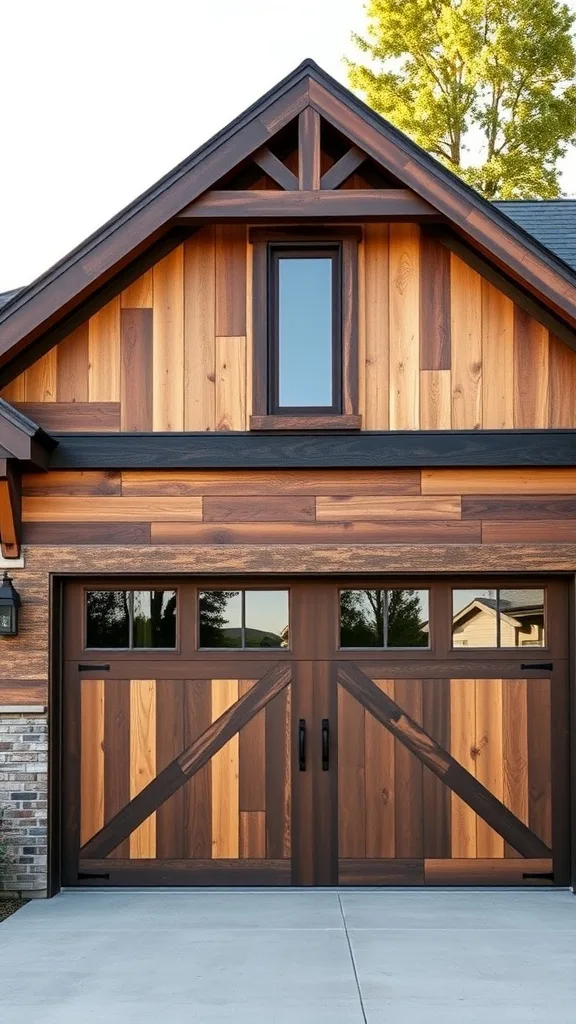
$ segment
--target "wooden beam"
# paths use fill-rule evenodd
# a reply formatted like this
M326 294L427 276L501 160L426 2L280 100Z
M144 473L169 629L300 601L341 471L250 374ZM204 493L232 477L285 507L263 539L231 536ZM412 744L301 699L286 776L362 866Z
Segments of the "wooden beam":
M554 334L576 352L576 331L568 326L521 288L458 237L448 230L440 228L432 228L427 232L448 249L456 254L460 259L486 279L538 322Z
M329 467L335 468L470 467L535 467L574 466L576 462L576 430L546 429L522 430L407 431L340 433L336 431L315 436L275 431L266 436L258 432L152 433L83 434L56 434L59 445L51 455L50 469L177 469L182 468L215 469L263 468L272 469Z
M321 129L320 115L312 107L307 106L299 115L298 127L299 143L298 149L299 157L299 189L303 191L320 190L321 168L321 145L320 141Z
M248 220L274 218L294 218L303 217L323 219L401 220L406 221L443 220L435 208L409 190L399 189L332 190L320 190L280 191L272 190L250 190L244 191L210 190L193 203L183 209L176 219L178 225L188 225L207 220Z
M15 559L20 557L21 518L21 476L15 473L11 460L1 460L0 465L0 525L0 532L1 548L3 557L9 559Z
M367 158L366 154L356 146L352 146L322 177L321 182L321 188L324 190L332 190L338 188Z
M298 179L296 175L272 153L268 147L264 147L254 155L254 162L279 185L283 190L298 190Z

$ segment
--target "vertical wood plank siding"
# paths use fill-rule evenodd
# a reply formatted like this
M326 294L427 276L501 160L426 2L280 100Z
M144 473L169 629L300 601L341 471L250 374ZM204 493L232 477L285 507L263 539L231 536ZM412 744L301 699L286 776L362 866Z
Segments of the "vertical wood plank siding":
M363 429L501 429L576 426L576 354L416 224L365 224L359 249L358 402ZM245 225L208 225L196 233L6 387L1 396L19 405L49 430L56 421L71 430L114 430L202 431L247 429L250 414L263 411L252 402L252 250Z

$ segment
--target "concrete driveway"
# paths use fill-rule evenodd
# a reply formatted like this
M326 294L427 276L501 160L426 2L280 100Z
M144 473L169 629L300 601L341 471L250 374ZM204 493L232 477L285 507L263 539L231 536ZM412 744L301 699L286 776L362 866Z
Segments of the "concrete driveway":
M50 901L33 901L0 926L0 1019L3 1024L193 1024L441 1024L545 1024L574 1024L576 1017L576 898L564 891L293 891L122 891L110 892L68 892Z

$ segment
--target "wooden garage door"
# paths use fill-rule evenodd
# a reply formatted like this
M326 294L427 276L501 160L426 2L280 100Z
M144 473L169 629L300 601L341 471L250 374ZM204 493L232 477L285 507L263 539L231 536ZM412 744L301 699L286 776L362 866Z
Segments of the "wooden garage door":
M568 881L568 808L567 611L564 584L541 580L451 581L370 580L370 622L357 613L367 581L330 580L229 584L226 595L263 591L263 604L273 608L280 592L289 614L285 628L257 629L245 615L239 627L225 625L223 648L203 649L198 610L205 589L226 584L170 580L124 584L127 594L148 587L159 607L158 593L175 595L171 625L137 621L134 595L127 601L131 615L105 613L102 635L88 635L85 595L100 587L103 595L122 585L97 581L69 586L66 599L63 790L63 882L68 885L565 885Z

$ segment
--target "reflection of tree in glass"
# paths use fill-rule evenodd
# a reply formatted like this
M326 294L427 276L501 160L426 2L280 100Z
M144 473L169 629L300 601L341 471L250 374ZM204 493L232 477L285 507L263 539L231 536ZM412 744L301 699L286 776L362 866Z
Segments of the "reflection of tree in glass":
M229 626L228 611L228 602L237 597L239 592L215 591L205 591L200 594L200 647L233 647L237 648L240 644L240 626L235 631L237 636L231 635L231 631L224 628Z
M410 647L427 646L428 642L427 634L423 630L423 610L419 591L397 589L388 591L388 634L387 645L397 647Z
M340 604L341 638L340 642L342 647L359 647L384 646L384 610L385 592L380 590L346 590L341 592Z
M87 631L86 644L87 648L94 647L129 648L129 595L124 591L89 591L87 595Z
M133 641L134 647L145 648L174 648L176 641L175 621L176 613L176 592L167 591L135 592L134 607Z

